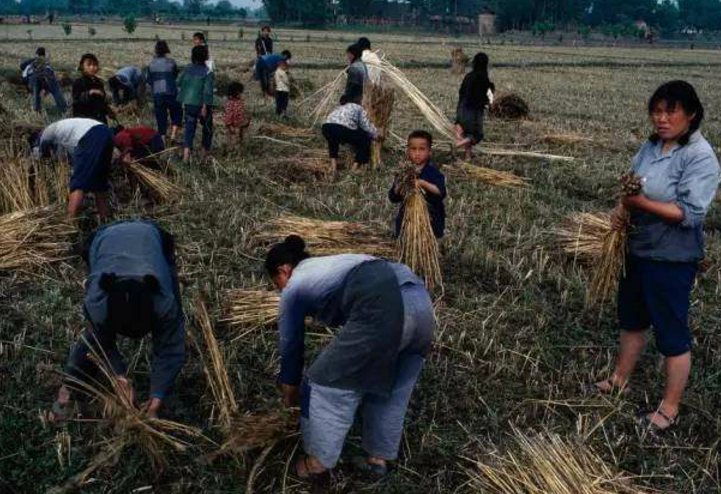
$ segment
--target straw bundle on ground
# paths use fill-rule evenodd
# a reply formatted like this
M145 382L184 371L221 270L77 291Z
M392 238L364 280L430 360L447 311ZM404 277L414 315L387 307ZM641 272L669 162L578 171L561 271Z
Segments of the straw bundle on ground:
M469 58L463 51L462 47L457 47L451 51L452 67L452 71L457 74L462 74L464 73L469 60Z
M225 309L226 317L220 321L227 323L232 327L244 330L245 334L253 330L275 324L278 320L280 297L278 292L259 289L253 290L247 290L239 289L237 290L230 290L227 294L227 301Z
M603 256L605 239L612 233L611 222L611 215L607 213L574 213L567 217L563 225L550 231L549 235L551 248L581 262L595 263Z
M334 221L328 221L292 216L283 216L269 222L257 237L261 241L269 243L281 241L289 235L294 234L301 236L305 241L312 253L316 255L329 255L349 253L360 253L389 258L394 257L395 251L393 243L381 228L371 225L356 222Z
M472 485L478 493L499 494L639 494L645 492L640 487L633 484L625 473L619 472L606 463L584 444L568 441L555 434L542 434L531 436L514 429L513 446L502 456L495 455L491 462L476 461L474 469L468 471Z
M197 297L195 304L195 317L204 341L204 349L196 342L203 365L204 372L213 395L215 404L218 410L218 418L217 423L226 434L230 432L231 420L240 412L227 372L221 352L214 334L213 326L204 301L202 297Z
M3 151L2 166L0 166L0 181L3 185L0 189L0 213L6 213L48 206L54 203L65 202L67 195L67 189L69 181L70 168L67 163L60 161L55 162L31 160L20 155L24 150L16 149L7 149Z
M531 112L529 106L520 95L513 93L497 96L490 108L490 115L496 118L510 120L517 120L527 118Z
M165 202L171 202L180 198L185 192L184 188L174 183L165 175L160 172L151 169L137 161L127 164L128 171L145 187L154 195L159 199Z
M415 170L409 169L404 180L410 182L405 188L403 209L404 209L401 229L397 244L399 262L406 264L419 276L425 280L427 288L432 289L437 287L442 288L442 276L439 259L440 255L438 243L432 229L427 203L421 189L416 183Z
M378 140L373 141L371 149L371 162L374 167L380 166L381 162L381 153L393 110L395 101L395 92L393 88L382 84L375 84L368 82L364 87L363 102L363 106L368 114L371 121L378 130L380 135Z
M489 185L501 187L527 187L529 184L529 179L521 177L509 172L500 171L470 164L465 162L459 162L445 169L449 175L460 178L477 181Z
M270 123L260 128L259 132L264 135L273 136L304 138L312 137L316 134L313 128L299 128L279 123Z
M71 247L70 240L76 232L75 226L68 222L63 213L53 208L38 208L30 210L17 212L0 216L0 271L23 270L30 270L69 258Z

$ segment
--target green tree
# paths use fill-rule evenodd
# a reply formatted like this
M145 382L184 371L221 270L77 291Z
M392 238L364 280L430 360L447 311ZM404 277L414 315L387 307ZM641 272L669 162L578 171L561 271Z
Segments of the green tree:
M232 16L235 10L233 6L229 0L221 0L214 6L214 13L219 16Z
M686 24L700 29L717 30L721 27L721 0L678 0L681 20Z
M62 28L66 36L69 36L72 32L72 26L69 22L65 22L64 24L63 22Z
M123 20L123 30L130 35L134 33L137 27L137 22L135 16L131 15L127 15Z

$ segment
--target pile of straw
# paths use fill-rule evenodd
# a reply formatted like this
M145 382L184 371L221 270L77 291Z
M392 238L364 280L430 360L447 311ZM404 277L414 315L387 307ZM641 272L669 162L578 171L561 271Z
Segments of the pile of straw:
M336 170L332 166L330 159L326 157L297 155L275 162L275 165L284 169L287 178L301 179L309 177L325 180L331 179L334 175Z
M493 186L514 188L512 187L525 187L529 186L529 179L521 177L509 172L505 172L474 165L464 162L459 162L445 169L452 176L476 181Z
M185 192L184 188L172 182L167 176L144 165L141 161L152 159L154 155L139 161L134 161L126 165L129 172L153 195L163 202L172 202L178 200ZM163 152L168 152L172 150L167 150Z
M462 47L457 47L451 51L452 67L452 71L457 74L462 74L464 73L469 60L469 58L463 51Z
M528 117L530 113L530 107L520 95L513 93L497 96L490 108L490 115L496 118L510 120L520 120Z
M249 290L238 289L228 291L225 312L226 316L221 321L232 327L244 330L244 335L256 329L269 326L274 324L278 321L280 297L278 292L259 289Z
M424 279L428 289L442 288L442 276L439 259L440 255L438 243L432 229L427 203L421 188L416 183L416 173L413 168L409 168L404 179L405 184L402 192L405 196L403 207L404 210L401 229L397 244L399 262L406 264L419 276Z
M549 235L551 248L578 261L586 263L595 263L603 256L605 240L612 231L611 224L611 215L607 213L584 213L574 213L566 218L563 225L550 231Z
M312 253L316 255L331 255L349 253L360 253L389 258L395 257L395 249L393 243L385 234L381 228L363 223L339 221L326 221L294 216L282 216L266 224L265 228L256 236L260 241L268 243L278 242L293 234L301 236L305 241Z
M514 429L512 449L502 456L495 455L491 463L476 460L474 469L468 471L471 484L477 492L492 494L636 494L644 492L639 486L633 485L626 474L616 471L607 464L588 447L580 443L570 442L555 434L542 434L531 436Z
M71 240L76 231L75 227L67 221L64 214L54 208L38 208L30 210L17 212L0 216L0 272L15 270L27 271L70 258Z
M7 213L48 206L58 202L65 202L70 173L68 164L60 161L56 162L36 161L25 158L20 155L21 151L10 146L3 152L2 165L0 169L0 181L3 185L0 189L0 213Z
M374 167L381 166L381 153L389 125L395 101L395 92L393 88L380 84L375 84L368 82L364 87L363 102L363 106L368 114L371 121L379 132L379 139L372 142L371 155L371 162Z

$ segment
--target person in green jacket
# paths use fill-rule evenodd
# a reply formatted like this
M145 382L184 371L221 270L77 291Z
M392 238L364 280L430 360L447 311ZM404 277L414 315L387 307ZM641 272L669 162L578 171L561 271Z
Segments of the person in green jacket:
M178 95L178 101L183 105L185 116L184 147L183 162L189 162L198 121L200 122L202 129L202 136L203 158L212 146L213 128L212 110L214 87L214 73L208 69L206 63L208 56L208 50L206 46L195 46L191 53L191 65L182 72L177 82L179 90Z

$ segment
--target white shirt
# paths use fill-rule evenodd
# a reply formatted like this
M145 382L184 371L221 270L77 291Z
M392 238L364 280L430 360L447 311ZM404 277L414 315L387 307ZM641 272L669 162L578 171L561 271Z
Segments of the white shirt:
M290 81L289 76L287 72L281 68L278 68L274 75L275 81L276 91L283 92L290 92Z
M380 67L381 60L377 53L369 50L365 50L362 54L361 59L367 66L368 77L371 83L376 84L380 84L381 75L382 73Z
M72 154L80 141L90 129L103 124L93 119L83 118L67 118L59 121L50 125L43 130L40 140L40 148L44 145L52 144L65 150L68 154Z

